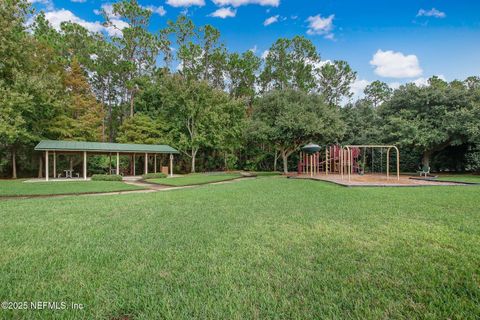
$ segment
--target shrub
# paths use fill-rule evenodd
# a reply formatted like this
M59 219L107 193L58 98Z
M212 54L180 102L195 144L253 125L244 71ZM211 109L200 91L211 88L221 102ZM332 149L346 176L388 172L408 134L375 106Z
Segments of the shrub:
M165 178L168 176L163 173L150 173L142 175L142 178L145 179L150 179L161 178Z
M467 153L465 157L466 159L466 170L472 172L476 173L480 173L480 151L478 150L472 150Z
M97 174L96 174L93 174L91 178L92 181L122 181L122 176L118 175Z
M249 172L254 176L260 177L265 176L275 176L283 174L281 172L271 171L259 171L255 172L255 171L253 172Z

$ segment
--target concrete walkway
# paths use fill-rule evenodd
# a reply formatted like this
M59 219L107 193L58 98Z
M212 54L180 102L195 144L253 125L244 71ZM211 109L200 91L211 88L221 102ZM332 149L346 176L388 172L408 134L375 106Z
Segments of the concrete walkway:
M131 179L133 180L124 180L123 182L126 184L144 188L149 190L158 191L168 189L177 188L179 187L173 187L162 185L146 182L146 181L138 179L139 180L135 180Z

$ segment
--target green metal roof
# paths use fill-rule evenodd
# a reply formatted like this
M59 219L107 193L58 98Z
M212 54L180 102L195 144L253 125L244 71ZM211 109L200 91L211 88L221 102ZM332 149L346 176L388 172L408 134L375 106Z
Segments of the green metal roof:
M72 141L41 140L35 148L36 151L78 151L101 152L112 152L135 153L179 153L177 150L167 145L134 144L112 143L94 142Z

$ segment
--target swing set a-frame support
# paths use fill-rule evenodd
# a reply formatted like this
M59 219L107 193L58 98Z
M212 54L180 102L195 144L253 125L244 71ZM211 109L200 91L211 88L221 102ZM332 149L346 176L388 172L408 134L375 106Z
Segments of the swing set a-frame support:
M396 146L392 145L346 145L343 146L340 158L340 171L342 179L346 176L348 176L348 180L351 181L351 177L353 170L353 159L352 150L356 148L360 149L361 148L383 149L387 149L386 162L386 175L388 180L390 177L390 152L393 148L396 152L396 172L397 180L400 180L400 155L399 150Z

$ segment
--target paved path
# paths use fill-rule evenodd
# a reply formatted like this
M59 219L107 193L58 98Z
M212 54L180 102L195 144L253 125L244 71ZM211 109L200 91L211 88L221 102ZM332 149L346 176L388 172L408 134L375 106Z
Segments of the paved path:
M147 182L142 180L125 180L124 183L127 184L144 188L148 190L158 191L163 190L169 190L178 188L179 187L174 187L163 185L152 183ZM145 190L140 190L143 191Z

